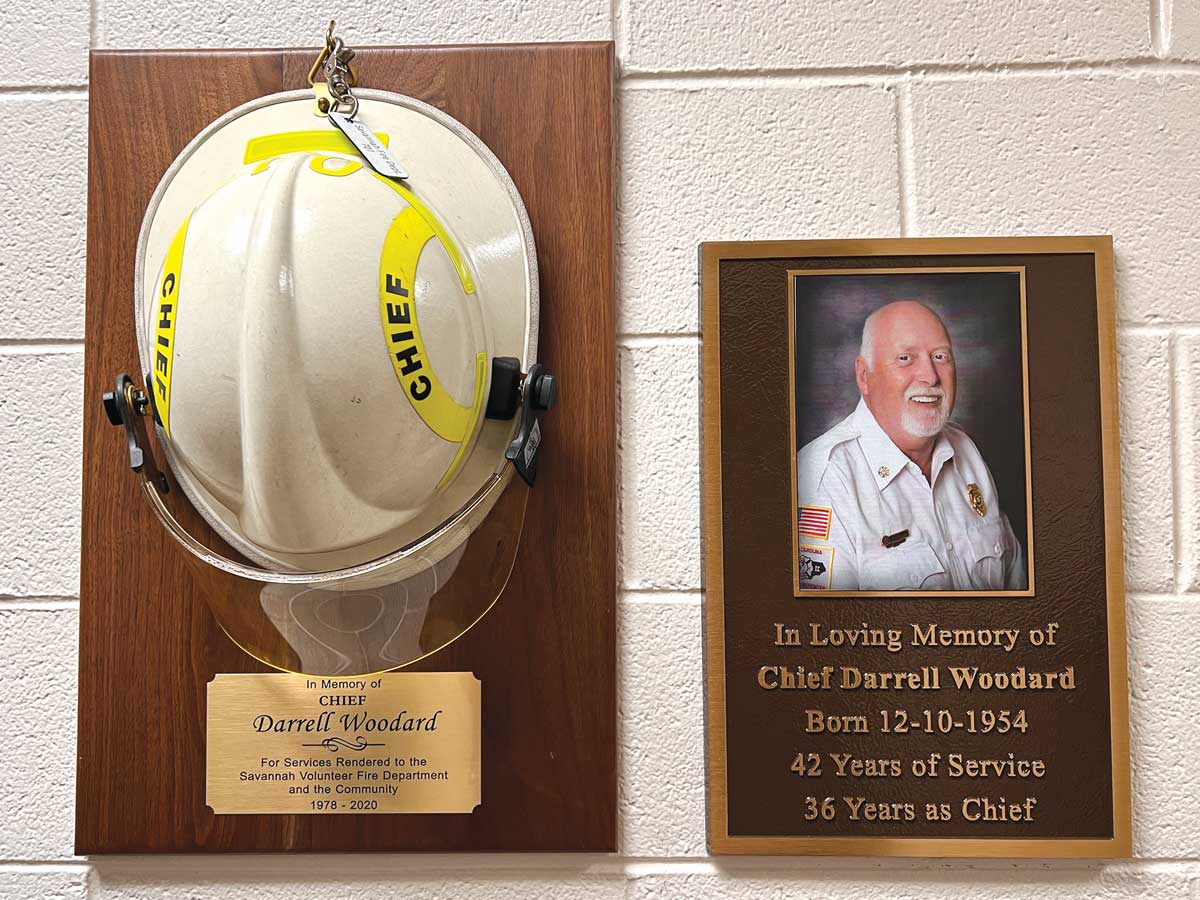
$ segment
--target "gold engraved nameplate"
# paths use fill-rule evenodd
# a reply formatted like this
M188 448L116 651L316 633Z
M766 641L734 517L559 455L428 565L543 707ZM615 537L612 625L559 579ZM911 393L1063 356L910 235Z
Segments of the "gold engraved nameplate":
M276 813L281 814L470 813L481 801L481 682L469 671L333 677L281 674L219 674L208 684L207 771L207 804L218 814Z

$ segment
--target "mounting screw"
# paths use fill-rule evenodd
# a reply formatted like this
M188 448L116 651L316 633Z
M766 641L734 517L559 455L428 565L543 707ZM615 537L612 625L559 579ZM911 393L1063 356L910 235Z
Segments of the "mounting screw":
M554 376L542 372L531 386L531 397L534 408L541 410L549 410L553 405L556 399L556 385Z
M103 395L103 404L108 419L112 425L117 426L121 425L122 421L117 403L115 392L105 392Z

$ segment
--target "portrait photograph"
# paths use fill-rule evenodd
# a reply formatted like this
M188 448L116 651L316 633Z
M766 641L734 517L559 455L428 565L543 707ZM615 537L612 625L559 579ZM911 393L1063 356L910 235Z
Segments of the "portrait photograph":
M790 403L794 496L794 585L796 597L811 591L1032 594L1034 581L1029 467L1028 378L1024 267L800 270L788 271Z

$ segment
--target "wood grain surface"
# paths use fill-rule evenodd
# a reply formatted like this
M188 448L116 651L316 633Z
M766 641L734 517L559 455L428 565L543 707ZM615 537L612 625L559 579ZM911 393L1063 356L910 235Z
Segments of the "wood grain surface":
M466 636L413 668L474 671L483 682L483 804L470 815L216 816L205 805L205 685L217 673L267 671L228 640L200 598L179 550L156 521L127 466L123 434L107 423L99 399L118 372L138 373L132 298L135 246L144 209L162 173L190 139L219 114L257 96L302 86L316 50L94 52L90 78L89 181L76 852L328 850L517 851L615 851L616 841L615 622L615 321L613 282L612 121L612 46L608 43L362 49L355 60L360 84L414 96L447 111L480 136L506 166L528 207L538 251L541 287L540 358L559 379L561 400L551 414L515 571L499 605ZM188 525L206 538L198 515Z

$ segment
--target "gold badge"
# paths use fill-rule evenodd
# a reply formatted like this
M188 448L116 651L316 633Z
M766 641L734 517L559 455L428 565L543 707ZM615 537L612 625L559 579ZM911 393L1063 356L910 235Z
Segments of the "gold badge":
M987 512L987 507L978 484L971 482L968 486L968 500L973 510L981 517L985 517Z
M878 477L883 478L887 478L890 473L889 467L885 466L880 466L877 471Z

